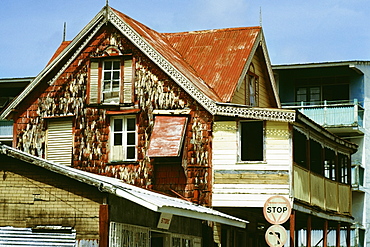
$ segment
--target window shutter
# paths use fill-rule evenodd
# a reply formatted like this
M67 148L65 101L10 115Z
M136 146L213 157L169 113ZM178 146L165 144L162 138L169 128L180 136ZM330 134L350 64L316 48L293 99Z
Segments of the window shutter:
M66 120L50 120L48 123L47 142L46 159L50 161L64 165L71 166L72 154L73 137L72 132L72 119Z
M123 94L123 103L132 103L132 81L133 75L132 60L130 59L124 61L124 72L123 89L124 93Z
M99 62L96 62L92 61L90 67L90 78L89 97L89 103L92 104L97 104L98 102L99 96L98 98L99 92L99 69Z

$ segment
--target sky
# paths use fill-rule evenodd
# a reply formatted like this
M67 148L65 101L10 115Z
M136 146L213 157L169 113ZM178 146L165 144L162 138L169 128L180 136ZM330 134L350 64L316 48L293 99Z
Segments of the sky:
M357 60L370 60L370 0L310 0L306 1L288 0L115 0L109 0L109 5L114 8L159 32L177 32L203 30L234 27L259 26L261 22L266 41L270 58L272 64L284 64ZM1 0L0 15L0 78L16 78L37 76L45 66L63 40L63 24L66 23L66 40L72 40L105 5L107 0Z

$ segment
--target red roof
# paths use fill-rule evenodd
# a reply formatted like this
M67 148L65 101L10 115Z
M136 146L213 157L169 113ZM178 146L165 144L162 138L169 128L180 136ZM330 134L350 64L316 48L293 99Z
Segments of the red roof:
M248 27L246 28L233 28L193 32L189 32L166 34L169 41L172 45L197 72L204 81L213 89L223 102L230 102L235 91L242 73L258 35L261 31L261 27Z
M193 83L197 87L206 95L215 101L220 101L220 99L217 95L202 79L191 66L187 63L185 61L179 52L174 49L170 43L169 44L166 36L153 30L139 22L116 10L112 8L113 11L125 22L131 27L141 36L157 51L168 61L174 66Z
M187 32L175 33L159 33L124 14L112 8L111 9L130 26L169 62L192 82L200 91L211 99L217 102L230 102L235 91L244 68L249 57L258 35L261 31L261 27L256 27L234 28ZM59 55L68 45L71 41L64 41L57 50L49 63Z
M50 64L64 49L72 42L70 41L63 41L54 54L50 60L49 60L48 64Z

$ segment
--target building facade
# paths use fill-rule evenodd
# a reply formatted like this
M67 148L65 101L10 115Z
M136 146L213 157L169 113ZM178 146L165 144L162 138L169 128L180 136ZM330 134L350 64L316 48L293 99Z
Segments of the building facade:
M298 64L278 65L272 66L276 76L281 100L283 108L297 109L324 127L337 135L358 145L358 151L352 157L352 185L353 209L354 223L352 227L356 246L369 246L370 242L370 234L368 234L369 222L368 212L369 208L369 195L367 190L369 178L368 172L369 154L366 152L368 144L368 132L367 128L368 116L366 109L368 105L369 90L368 85L369 65L369 61L343 61L339 62L333 62ZM331 176L328 172L325 176Z
M106 5L72 41L63 42L49 63L8 107L3 110L0 117L14 122L13 147L17 150L62 166L117 179L129 185L159 192L204 206L212 207L249 223L247 229L237 228L218 222L212 223L214 244L220 246L266 246L265 235L268 224L262 213L263 204L270 196L279 195L287 199L293 209L290 219L284 226L290 231L289 246L297 246L299 229L323 229L323 242L328 243L328 229L336 229L339 242L341 226L347 229L352 222L351 169L351 156L358 146L332 134L296 110L282 109L261 27L234 28L178 33L159 33ZM165 241L158 234L161 244L155 246L178 246ZM330 163L329 172L335 176L325 177L325 163ZM310 230L306 234L307 239L311 239ZM348 237L344 245L349 246Z

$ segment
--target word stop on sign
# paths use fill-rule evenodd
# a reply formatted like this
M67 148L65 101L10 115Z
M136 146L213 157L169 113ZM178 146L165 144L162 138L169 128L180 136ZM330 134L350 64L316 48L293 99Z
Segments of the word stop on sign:
M274 224L282 224L286 222L289 218L291 213L291 208L290 201L286 198L282 196L272 196L266 201L264 206L263 211L265 218L269 223Z

